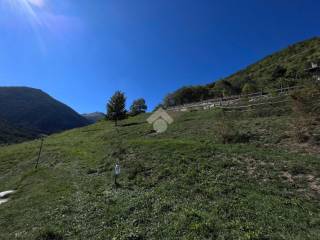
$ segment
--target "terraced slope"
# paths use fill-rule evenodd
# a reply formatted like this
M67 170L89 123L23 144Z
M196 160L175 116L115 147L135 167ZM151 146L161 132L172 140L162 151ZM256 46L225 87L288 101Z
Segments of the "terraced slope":
M305 71L309 66L311 62L318 62L320 59L320 37L316 37L309 40L303 41L290 46L265 58L230 76L224 79L225 80L231 83L235 86L243 86L243 82L249 79L255 83L258 89L273 88L279 88L281 81L284 87L291 82L302 80L305 74Z
M234 95L251 93L263 91L264 92L268 92L272 89L277 89L285 87L305 85L306 79L310 79L311 77L305 70L311 67L311 63L320 63L320 37L316 37L311 39L294 44L286 48L272 54L257 62L252 64L228 77L224 78L203 86L189 86L183 87L167 95L162 103L166 107L172 107L206 100Z

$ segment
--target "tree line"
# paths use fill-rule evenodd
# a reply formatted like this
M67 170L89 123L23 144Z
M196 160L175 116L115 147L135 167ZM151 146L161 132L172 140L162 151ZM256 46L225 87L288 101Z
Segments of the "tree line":
M146 113L147 107L145 99L141 98L134 100L131 106L129 111L127 111L126 106L126 98L125 93L124 93L120 91L116 91L112 97L110 99L107 104L107 112L106 116L108 120L114 121L116 126L119 120L123 120L129 116L135 116L142 113Z
M304 83L306 79L310 78L309 74L305 72L305 69L309 67L310 63L303 67L303 70L293 69L280 65L275 65L272 69L268 70L268 74L263 75L259 79L251 74L244 71L241 71L228 78L217 81L206 85L190 86L185 86L167 95L159 106L166 108L207 100L209 99L225 97L233 95L246 95L257 92L267 92L284 87L290 87Z

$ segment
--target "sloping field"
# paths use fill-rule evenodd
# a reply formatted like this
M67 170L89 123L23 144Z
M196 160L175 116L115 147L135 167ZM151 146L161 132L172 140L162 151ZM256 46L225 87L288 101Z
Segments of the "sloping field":
M138 116L121 122L117 131L112 123L103 121L91 126L50 136L45 141L39 168L34 170L40 143L36 141L0 148L0 192L8 190L18 190L7 202L0 205L0 239L320 239L320 193L319 189L320 167L319 141L316 134L320 132L320 120L314 120L313 129L314 137L308 142L301 144L294 141L292 129L293 117L285 114L260 117L250 114L227 115L228 119L238 131L232 140L226 144L221 143L220 135L223 124L215 111L201 111L184 113L170 112L175 121L164 134L157 134L152 131L152 126L146 122L147 114ZM121 174L118 179L118 187L114 183L113 172L114 166L117 161L121 164Z

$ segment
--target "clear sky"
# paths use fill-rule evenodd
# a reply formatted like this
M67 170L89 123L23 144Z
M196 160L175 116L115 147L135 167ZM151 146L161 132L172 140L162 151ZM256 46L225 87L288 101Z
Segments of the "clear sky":
M125 91L130 105L134 98L145 97L150 110L163 99L166 94L184 85L205 84L229 75L273 52L299 41L320 35L320 0L0 0L0 86L27 86L41 89L80 112L104 111L107 99L117 90Z

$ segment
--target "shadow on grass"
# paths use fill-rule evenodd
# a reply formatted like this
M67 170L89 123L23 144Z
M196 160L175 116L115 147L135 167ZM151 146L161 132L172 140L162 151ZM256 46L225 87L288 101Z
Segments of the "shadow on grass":
M147 123L145 122L135 122L131 123L128 123L119 125L119 127L125 127L139 125Z

